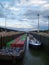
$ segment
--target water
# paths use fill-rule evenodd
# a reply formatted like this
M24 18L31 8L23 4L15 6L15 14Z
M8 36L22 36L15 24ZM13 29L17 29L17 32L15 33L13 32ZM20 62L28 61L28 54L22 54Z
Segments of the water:
M14 64L10 63L12 62L7 62L2 65L48 65L49 65L49 57L47 53L43 50L39 50L29 49L28 45L29 43L29 37L27 37L27 45L24 57L22 61L16 61L16 63ZM3 64L0 64L1 65Z

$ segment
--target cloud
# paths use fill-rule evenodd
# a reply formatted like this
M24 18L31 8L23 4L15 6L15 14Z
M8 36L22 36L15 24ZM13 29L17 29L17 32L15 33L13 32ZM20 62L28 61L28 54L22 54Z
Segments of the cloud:
M49 9L49 4L46 4L44 5L43 6L44 9Z
M12 7L7 8L13 11L20 11L20 8Z
M30 3L33 5L42 5L46 3L48 1L40 0L33 0L35 1L31 0Z
M15 1L17 5L21 6L24 5L28 6L29 5L41 5L47 3L47 1L43 0L33 0L35 1L31 0L17 0L17 3L16 0Z
M37 29L37 26L38 26L38 16L37 15L38 13L40 14L40 25L41 27L44 26L45 27L47 25L47 19L45 20L45 16L48 16L49 15L49 3L48 3L48 0L35 0L33 1L33 0L2 0L2 1L0 1L4 7L4 9L2 7L0 7L0 11L3 11L4 14L6 16L6 21L7 21L7 23L9 27L14 26L14 28L33 28L33 29ZM2 20L0 20L1 21L3 22ZM44 23L46 21L46 23ZM1 18L1 15L0 15ZM13 4L13 3L15 3ZM3 16L3 15L2 15ZM10 20L9 20L10 19ZM14 22L13 21L14 21ZM44 22L43 21L44 21ZM4 25L4 24L3 24Z

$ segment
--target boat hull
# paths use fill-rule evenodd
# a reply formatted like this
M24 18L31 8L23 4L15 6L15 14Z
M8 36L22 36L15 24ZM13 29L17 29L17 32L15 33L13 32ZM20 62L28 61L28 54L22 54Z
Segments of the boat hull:
M29 41L29 48L40 49L43 47L43 44L39 42L40 43L32 42Z
M42 48L42 44L37 46L35 45L29 44L29 48L33 48L37 49Z

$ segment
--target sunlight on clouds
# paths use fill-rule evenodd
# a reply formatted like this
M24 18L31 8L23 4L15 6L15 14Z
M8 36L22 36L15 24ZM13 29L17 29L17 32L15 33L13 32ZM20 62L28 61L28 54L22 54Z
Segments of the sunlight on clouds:
M48 9L49 9L49 4L45 4L43 7L43 8Z
M40 0L33 0L35 1L32 0L30 1L32 5L42 5L46 3L46 1Z
M32 26L30 24L22 23L10 24L12 23L7 23L7 27L12 27L13 26L15 28L32 28Z
M16 11L20 11L20 8L13 7L9 7L10 10Z
M20 24L15 24L14 27L19 28L32 28L32 26L27 24L22 24L24 25Z
M6 23L6 27L10 27L17 28L33 28L30 24L26 22L22 22L22 24L20 21L16 20L7 20ZM0 19L0 26L5 26L5 19L1 18ZM4 20L4 21L3 22L3 20ZM14 22L13 23L13 21L14 21Z
M42 5L48 2L44 0L30 0L26 1L28 0L22 0L24 1L20 0L22 1L20 3L16 3L21 6L23 5L27 5L25 6L30 5Z

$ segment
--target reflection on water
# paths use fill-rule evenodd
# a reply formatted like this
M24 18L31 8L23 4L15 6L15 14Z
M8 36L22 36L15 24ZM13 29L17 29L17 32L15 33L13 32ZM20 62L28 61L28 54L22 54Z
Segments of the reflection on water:
M27 45L24 57L22 61L17 61L15 62L17 63L13 64L10 62L9 62L5 64L2 65L49 65L49 58L47 54L44 50L39 50L29 49L28 45L29 41L29 37L27 37Z

